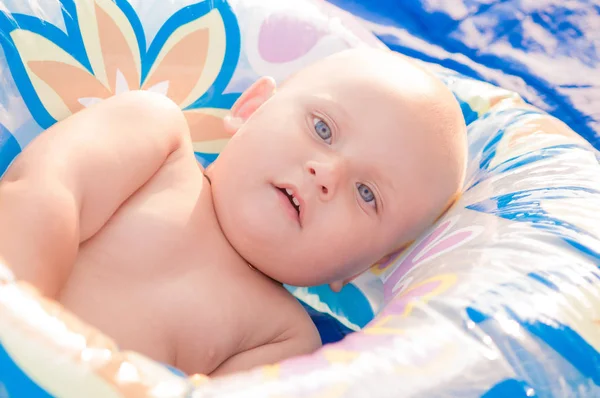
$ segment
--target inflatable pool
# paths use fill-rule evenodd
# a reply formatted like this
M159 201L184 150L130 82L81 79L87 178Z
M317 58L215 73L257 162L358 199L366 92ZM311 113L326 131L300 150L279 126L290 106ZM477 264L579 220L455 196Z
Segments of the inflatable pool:
M55 303L42 297L28 285L13 278L10 269L0 265L0 397L417 397L600 397L600 152L558 119L524 102L518 94L465 76L435 64L424 64L449 86L460 103L468 127L469 145L468 175L461 200L413 244L383 264L376 264L336 295L323 286L287 288L314 313L328 318L319 328L324 337L333 327L346 336L309 355L221 378L182 375L136 353L120 351L108 337L84 324ZM189 122L197 158L203 165L211 164L227 141L219 129L222 117L244 89L259 76L269 75L280 81L312 61L349 47L384 46L350 15L321 0L276 1L254 0L1 0L0 12L0 175L28 143L52 124L111 95L138 88L164 93L180 105Z

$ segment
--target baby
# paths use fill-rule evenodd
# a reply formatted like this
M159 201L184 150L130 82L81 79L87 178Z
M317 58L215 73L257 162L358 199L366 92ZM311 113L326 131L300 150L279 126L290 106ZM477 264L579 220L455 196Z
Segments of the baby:
M205 170L196 162L185 117L175 104L165 97L147 92L132 92L113 97L54 125L28 146L8 170L0 185L0 260L12 268L17 278L25 280L84 320L116 340L122 349L134 350L189 373L220 375L312 352L321 344L316 328L297 300L284 289L282 283L301 286L329 283L336 290L371 265L413 239L440 216L458 195L464 178L466 151L465 125L458 105L450 91L437 79L401 56L387 51L361 49L337 53L306 68L289 78L276 92L274 80L262 77L242 94L223 123L232 138L217 160Z

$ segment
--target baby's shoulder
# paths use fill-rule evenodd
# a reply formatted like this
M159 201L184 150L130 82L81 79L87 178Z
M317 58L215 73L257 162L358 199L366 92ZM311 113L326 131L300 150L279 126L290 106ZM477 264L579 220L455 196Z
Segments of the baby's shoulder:
M322 344L319 333L312 319L306 310L295 297L290 294L289 297L289 311L290 317L288 320L288 332L292 338L304 341L307 346L315 349Z
M273 339L302 339L312 345L316 344L320 344L320 338L317 330L312 320L306 310L298 300L282 286L277 286L275 290L265 289L261 298L263 304L258 308L262 308L260 317L256 319L267 322L275 328L274 331Z

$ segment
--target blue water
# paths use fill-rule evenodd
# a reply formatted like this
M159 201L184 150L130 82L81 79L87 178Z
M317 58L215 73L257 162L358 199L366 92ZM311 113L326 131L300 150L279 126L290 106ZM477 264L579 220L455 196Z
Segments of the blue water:
M562 120L600 150L600 2L596 0L503 0L361 0L328 0L332 3L364 19L372 31L388 46L392 49L423 60L437 63L466 75L518 92L525 100Z

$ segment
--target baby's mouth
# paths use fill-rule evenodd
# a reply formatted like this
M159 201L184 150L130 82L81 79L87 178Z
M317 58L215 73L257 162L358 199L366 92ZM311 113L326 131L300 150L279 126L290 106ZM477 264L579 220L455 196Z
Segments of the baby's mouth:
M288 199L296 211L299 217L300 213L300 204L299 200L295 197L294 198L293 192L291 189L287 188L281 188L277 187Z

